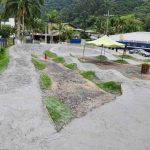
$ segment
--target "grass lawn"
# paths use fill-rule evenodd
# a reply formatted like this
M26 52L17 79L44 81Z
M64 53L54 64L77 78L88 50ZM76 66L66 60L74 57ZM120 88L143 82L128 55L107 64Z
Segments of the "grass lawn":
M38 70L42 70L46 68L46 64L45 64L41 62L35 58L32 58L32 62L34 65Z
M60 103L60 100L54 97L47 97L45 101L45 104L48 111L52 119L56 126L57 130L59 130L72 119L73 116L69 108L65 106L61 101Z
M100 55L95 57L97 60L103 61L107 61L109 59L107 57L103 55Z
M121 94L122 92L121 88L121 84L117 82L111 81L110 82L98 83L97 86L107 92L114 94Z
M9 52L8 48L2 48L0 51L0 72L4 71L7 67L9 62Z
M123 64L127 64L129 63L125 60L119 59L117 60L114 61L114 62Z
M77 68L77 64L75 63L71 63L73 64L64 64L64 66L72 70L78 69Z
M50 78L47 74L41 74L40 77L40 85L42 89L49 90L51 88L52 82Z
M83 77L91 81L93 81L96 77L95 72L91 71L84 71L80 73Z
M60 57L56 55L56 54L52 52L47 50L47 51L44 52L44 54L45 54L49 57L55 62L58 63L63 63L61 64L65 63L65 61L63 57Z

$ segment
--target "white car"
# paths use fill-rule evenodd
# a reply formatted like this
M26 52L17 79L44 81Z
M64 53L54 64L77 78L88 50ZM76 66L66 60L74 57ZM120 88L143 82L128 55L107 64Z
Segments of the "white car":
M139 52L142 56L146 57L150 57L150 53L145 51L146 50L140 50L140 52Z

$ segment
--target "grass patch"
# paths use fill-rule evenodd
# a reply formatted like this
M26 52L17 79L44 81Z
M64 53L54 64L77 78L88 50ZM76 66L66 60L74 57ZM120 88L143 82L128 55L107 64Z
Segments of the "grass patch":
M64 64L64 66L72 70L78 69L77 68L77 64L75 63L71 63L73 64Z
M56 54L48 50L43 53L46 54L48 57L52 58L56 58L58 56Z
M51 88L52 82L50 78L47 74L41 74L40 77L40 85L42 89L49 90Z
M60 103L60 100L54 97L47 97L45 101L45 104L48 111L52 119L56 126L57 131L58 130L63 129L61 128L71 120L73 116L69 108L65 106L61 101Z
M103 55L100 55L95 57L97 60L103 61L107 61L109 59L107 57Z
M1 48L0 51L0 72L4 71L7 67L9 63L9 52L8 48Z
M65 59L62 57L57 56L56 54L52 52L47 50L47 51L44 52L44 54L45 54L49 57L55 62L58 63L63 63L61 64L65 63Z
M121 94L122 93L121 88L121 84L117 82L111 81L110 82L98 83L97 86L107 92L114 94Z
M32 58L32 62L34 65L38 70L42 70L46 68L46 64L45 64L34 58Z
M34 58L38 58L38 56L34 53L33 53L30 55Z
M146 60L143 61L145 62L150 62L150 59L146 59Z
M96 77L95 72L91 71L84 71L80 73L83 77L91 81L93 81Z
M62 57L58 57L58 56L52 59L52 60L57 63L63 63L61 64L65 63L65 59Z
M116 57L126 59L135 59L135 58L129 55L115 55Z
M127 64L129 63L125 60L119 59L120 60L115 60L114 62L123 64Z

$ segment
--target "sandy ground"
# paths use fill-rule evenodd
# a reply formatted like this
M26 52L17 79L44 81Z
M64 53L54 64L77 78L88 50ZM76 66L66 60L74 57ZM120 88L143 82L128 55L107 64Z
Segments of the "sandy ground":
M5 150L58 150L136 150L150 150L150 120L149 116L150 112L150 90L149 92L150 82L137 80L133 81L126 78L120 73L118 71L112 70L103 71L101 70L93 64L81 64L74 57L69 57L70 53L78 55L82 55L82 49L74 46L69 48L67 45L56 45L52 46L46 45L24 45L26 46L14 47L11 50L11 61L10 66L6 72L2 75L0 75L0 143L0 149ZM111 80L122 81L123 95L117 98L117 100L107 104L90 112L84 117L76 119L63 130L59 133L56 133L45 112L42 104L41 93L38 83L38 75L30 61L30 50L40 53L46 49L50 49L60 55L64 55L68 62L77 62L79 69L90 70L95 71L98 77L106 81ZM97 51L92 51L89 49L86 53L90 56L98 55Z

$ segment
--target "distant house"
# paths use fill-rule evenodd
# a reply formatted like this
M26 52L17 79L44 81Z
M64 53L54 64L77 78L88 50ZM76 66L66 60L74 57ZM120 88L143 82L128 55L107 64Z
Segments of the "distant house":
M2 25L6 24L4 25L9 25L13 27L15 27L15 22L14 18L8 18L10 19L4 22L3 20L1 23Z

